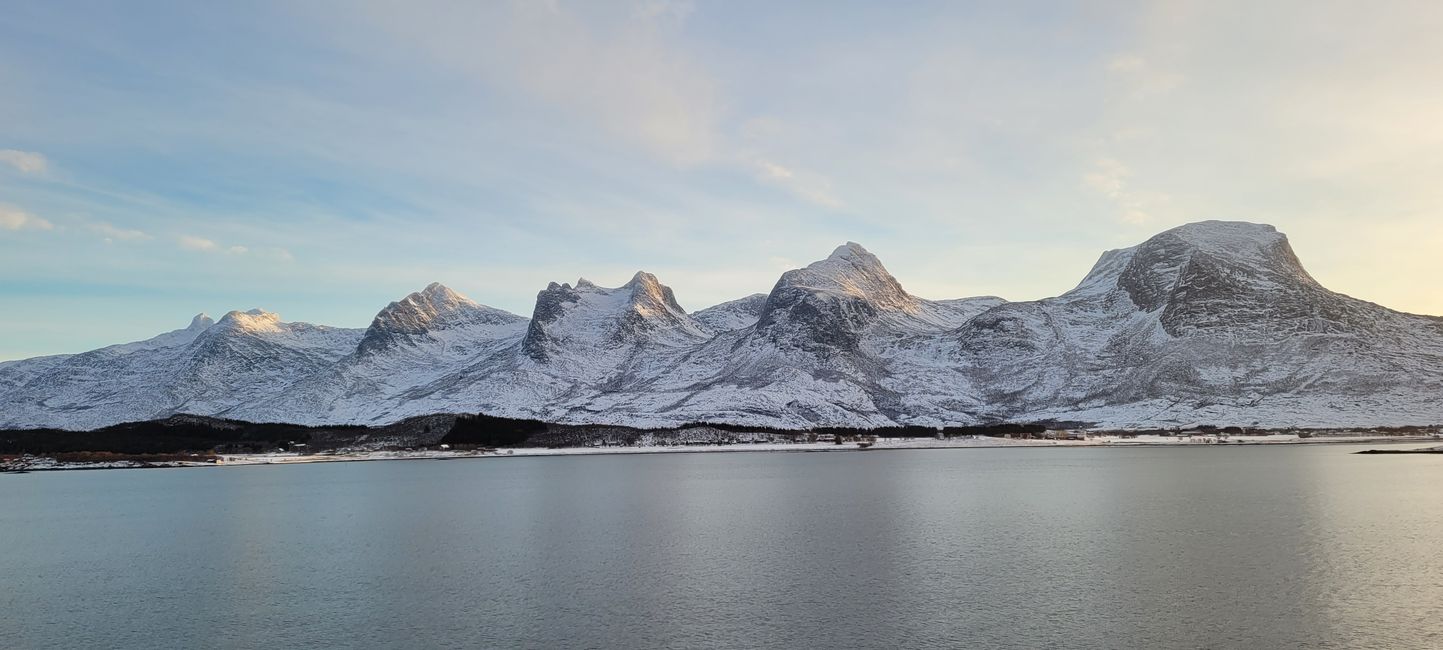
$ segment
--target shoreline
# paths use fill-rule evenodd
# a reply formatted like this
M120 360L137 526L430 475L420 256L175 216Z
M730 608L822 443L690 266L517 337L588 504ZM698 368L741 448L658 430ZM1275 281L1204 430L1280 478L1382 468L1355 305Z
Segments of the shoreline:
M400 460L443 460L580 456L705 453L810 453L944 449L1049 448L1221 448L1343 444L1408 444L1437 443L1440 439L1434 436L1319 436L1303 438L1288 433L1264 436L1101 436L1080 440L1012 439L976 436L959 439L911 438L881 438L866 449L855 443L752 443L658 446L614 446L550 448L530 447L484 450L423 449L417 450L347 450L310 454L283 452L252 454L218 454L208 461L169 461L120 460L97 462L66 462L43 456L25 456L0 463L0 473L16 473L113 469L140 469L206 467L233 467ZM1414 450L1389 450L1385 454L1430 453L1428 449Z

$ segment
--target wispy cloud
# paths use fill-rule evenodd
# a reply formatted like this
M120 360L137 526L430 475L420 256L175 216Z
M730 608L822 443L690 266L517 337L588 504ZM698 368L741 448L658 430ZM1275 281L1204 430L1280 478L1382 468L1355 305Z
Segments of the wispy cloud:
M12 231L31 230L52 230L55 226L47 220L34 215L16 206L0 204L0 229Z
M290 251L284 248L278 247L253 248L249 246L237 244L223 244L212 239L191 235L182 235L175 240L181 249L189 251L219 254L231 256L248 256L279 261L294 261L294 256Z
M108 244L117 241L125 241L130 242L152 240L153 236L141 230L135 229L120 228L109 223L101 222L88 225L90 231L102 237Z
M758 179L765 183L779 187L804 200L822 207L834 209L844 207L844 202L832 193L831 182L818 174L795 170L769 160L756 158L751 163Z
M189 295L173 289L135 313L183 312L214 287L297 296L296 288L275 285L296 249L295 269L326 280L332 302L309 317L347 319L357 304L386 301L483 257L496 272L462 274L476 298L526 313L540 282L642 264L677 273L676 292L688 303L717 301L765 289L775 277L771 256L806 261L851 238L881 252L895 275L939 298L979 289L1021 299L1053 295L1083 273L1097 250L1130 245L1143 233L1200 217L1270 221L1317 255L1306 262L1327 284L1398 308L1439 311L1428 246L1443 208L1443 85L1435 82L1443 50L1443 4L1401 0L1386 11L1358 2L1183 0L1043 12L973 3L840 3L823 11L796 3L697 3L644 0L455 3L342 0L288 3L267 0L240 8L220 2L191 10L142 12L116 4L29 3L20 21L0 21L0 124L16 126L0 146L0 200L17 206L0 215L0 277L82 282L103 276L133 285L202 287ZM155 33L207 33L207 47L177 58ZM707 275L716 248L755 274ZM113 84L115 65L134 73L133 83ZM1379 279L1356 266L1387 268L1396 279ZM1360 228L1372 238L1365 259L1356 247ZM2 281L0 301L24 299Z
M10 149L0 149L0 164L5 164L25 174L44 174L48 169L48 161L45 156L39 153Z
M179 246L185 250L201 252L212 252L220 250L220 246L215 241L205 238L189 235L183 235L178 237L177 241Z
M1166 194L1154 192L1137 191L1131 188L1129 182L1132 172L1126 165L1112 158L1102 158L1096 161L1092 170L1084 174L1083 181L1088 187L1115 203L1118 209L1118 218L1123 222L1136 225L1149 222L1154 216L1150 211L1170 201Z

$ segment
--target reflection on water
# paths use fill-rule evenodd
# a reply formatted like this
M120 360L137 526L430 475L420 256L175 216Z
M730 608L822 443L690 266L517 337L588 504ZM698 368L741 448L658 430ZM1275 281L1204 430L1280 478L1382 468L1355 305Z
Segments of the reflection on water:
M1443 528L1443 456L1351 456L1352 447L1311 446L1261 449L992 449L810 454L749 453L356 463L304 466L49 473L0 477L0 633L7 647L287 647L329 644L356 647L1390 647L1443 648L1443 571L1436 556Z

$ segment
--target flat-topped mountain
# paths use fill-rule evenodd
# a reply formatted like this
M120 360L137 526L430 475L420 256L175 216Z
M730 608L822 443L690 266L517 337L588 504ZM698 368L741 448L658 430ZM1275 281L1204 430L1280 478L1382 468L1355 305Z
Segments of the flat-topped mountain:
M620 288L552 283L539 293L530 319L481 305L437 283L385 306L365 331L288 322L262 310L230 312L216 322L200 314L186 327L143 341L83 353L0 363L0 427L88 428L179 413L298 423L384 423L428 413L473 412L565 422L666 426L697 420L775 426L963 425L1001 421L1075 421L1125 429L1207 423L1252 426L1354 426L1440 423L1443 414L1443 319L1402 313L1327 290L1308 274L1282 233L1262 224L1208 221L1167 230L1134 247L1106 252L1076 288L1055 298L1011 303L992 296L932 301L911 295L863 246L849 242L816 263L784 273L770 291L689 313L655 276L641 271Z

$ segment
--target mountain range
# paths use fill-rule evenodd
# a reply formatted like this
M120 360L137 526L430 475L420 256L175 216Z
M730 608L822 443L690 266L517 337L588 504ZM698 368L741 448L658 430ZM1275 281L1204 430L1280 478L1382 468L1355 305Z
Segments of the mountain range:
M771 290L690 313L657 277L641 271L620 288L602 287L585 280L543 288L529 318L479 304L436 283L384 307L365 330L287 322L264 310L233 311L216 320L200 314L186 327L143 341L84 352L0 363L0 427L85 429L182 413L267 422L380 424L431 413L481 413L558 422L662 427L700 421L774 427L932 425L1062 421L1112 429L1210 424L1271 427L1368 426L1443 423L1443 318L1403 313L1330 291L1309 276L1284 235L1267 225L1209 220L1168 230L1134 247L1106 252L1076 288L1053 298L1018 303L988 296L935 301L912 296L863 246L848 242L821 261L784 273Z

